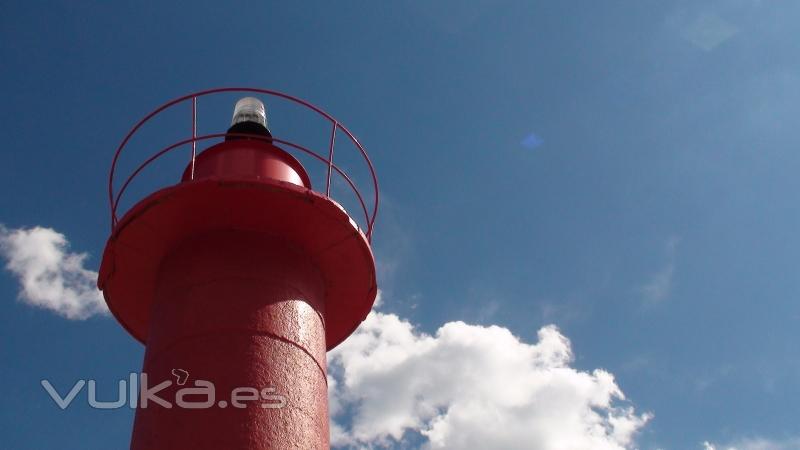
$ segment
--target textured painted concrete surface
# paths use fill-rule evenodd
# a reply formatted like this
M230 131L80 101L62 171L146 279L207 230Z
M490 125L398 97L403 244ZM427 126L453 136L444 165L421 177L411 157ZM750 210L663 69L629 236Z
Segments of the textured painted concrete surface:
M173 384L157 394L173 404L171 409L152 402L137 410L131 447L135 450L176 449L329 449L329 438L325 365L324 288L321 276L307 257L281 240L263 234L238 230L226 230L198 236L187 240L164 259L159 268L144 366L150 387L167 380ZM214 383L214 405L209 408L186 409L175 405L176 396L181 389L193 386L198 379ZM244 402L244 409L231 405L231 392L240 387L274 388L273 394L282 398L285 405L280 409L274 397ZM190 375L184 386L177 385L173 369L185 370ZM199 404L208 400L206 395L194 394L183 398Z

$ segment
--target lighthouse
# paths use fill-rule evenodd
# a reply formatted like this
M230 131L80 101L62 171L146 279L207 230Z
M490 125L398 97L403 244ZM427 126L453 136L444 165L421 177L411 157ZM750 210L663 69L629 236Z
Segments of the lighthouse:
M171 101L145 116L123 140L115 155L108 184L112 224L97 282L113 315L130 334L146 346L130 448L134 450L329 449L326 352L346 339L370 311L378 291L370 243L378 204L377 178L364 148L341 123L316 106L287 94L256 88L222 88L187 95ZM191 112L191 136L152 154L117 188L118 160L142 125L157 119L164 110L187 107ZM318 152L285 140L270 130L265 104L258 97L296 103L325 118L330 124L328 147ZM120 199L132 180L158 162L162 155L191 148L186 167L170 186L159 186L122 214ZM219 133L197 136L197 100L234 92L247 94L235 103L230 124L221 124ZM372 179L372 198L365 197L347 173L334 164L336 136L350 140L365 161ZM331 197L331 180L338 175L352 189L365 214L358 220ZM292 153L309 156L320 163L325 182L315 188L305 167ZM372 199L372 211L365 205Z

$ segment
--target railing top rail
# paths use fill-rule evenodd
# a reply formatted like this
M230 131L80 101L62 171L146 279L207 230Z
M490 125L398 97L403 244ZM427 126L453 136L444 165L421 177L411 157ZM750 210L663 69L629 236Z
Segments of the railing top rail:
M311 156L327 165L326 189L324 194L330 198L331 174L335 172L344 178L355 194L365 214L366 236L370 242L379 204L379 193L377 177L372 163L364 148L354 135L334 117L311 103L294 96L273 90L244 87L224 87L200 91L182 96L166 102L146 115L135 124L122 140L114 154L109 174L108 185L108 193L111 216L111 227L113 233L118 221L117 213L122 196L133 179L146 167L163 155L184 145L192 145L191 162L192 168L196 154L194 147L197 142L209 139L224 137L225 133L210 134L202 136L196 136L196 103L198 98L215 94L240 92L255 93L284 99L304 107L327 119L332 126L327 157L294 143L273 137L272 141L288 146ZM192 102L192 137L168 146L152 155L137 167L115 194L114 181L120 156L130 140L144 124L171 107L188 101ZM342 131L358 150L368 167L372 181L373 195L374 201L370 212L367 208L362 195L350 177L333 162L336 131ZM264 137L246 135L249 137L260 138Z

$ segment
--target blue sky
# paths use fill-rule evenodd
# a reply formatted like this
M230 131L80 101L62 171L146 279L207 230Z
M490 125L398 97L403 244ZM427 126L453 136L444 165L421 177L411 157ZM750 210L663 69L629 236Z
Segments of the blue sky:
M42 226L64 234L72 252L87 252L86 269L96 270L109 228L105 184L112 153L128 128L145 113L169 98L209 87L243 85L278 89L314 101L343 121L367 147L380 177L382 204L374 242L382 292L381 319L398 316L428 335L451 323L504 327L525 344L539 342L541 328L553 323L570 342L574 358L568 365L580 374L602 368L613 376L637 414L653 414L628 447L648 449L735 448L800 448L800 383L798 278L800 162L795 121L800 115L800 42L797 29L800 3L775 0L538 2L482 1L465 2L205 2L147 5L137 2L60 2L7 4L0 19L0 142L0 222L9 230ZM0 280L0 378L6 403L0 410L0 449L126 448L133 416L131 410L95 411L82 404L59 411L38 383L45 377L60 387L90 377L113 393L114 382L141 368L142 348L111 319L101 316L75 321L25 303L16 275L7 270ZM225 105L199 126L207 132L223 129L230 109ZM273 132L304 133L301 129L272 114ZM425 436L410 428L401 448L425 446ZM152 180L178 180L177 163L152 175Z

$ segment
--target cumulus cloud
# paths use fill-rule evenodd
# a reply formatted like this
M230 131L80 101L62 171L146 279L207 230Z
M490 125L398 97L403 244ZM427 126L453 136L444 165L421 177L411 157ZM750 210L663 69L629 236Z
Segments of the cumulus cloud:
M554 325L539 329L537 343L530 344L522 341L504 327L471 325L461 322L451 322L444 325L433 335L417 332L411 324L395 315L373 311L352 336L329 354L332 444L339 448L408 448L476 450L481 449L544 449L595 450L632 448L635 435L651 419L651 414L637 414L625 398L611 373L600 369L586 373L571 367L572 351L570 342Z
M707 441L702 443L703 450L795 450L800 449L800 438L790 438L783 440L772 440L759 437L754 438L748 438L742 439L733 443L723 445L712 443Z
M97 273L84 268L87 253L74 253L69 251L69 244L65 236L50 228L41 227L10 229L0 225L0 253L6 260L6 267L18 280L20 285L19 298L26 304L50 310L68 319L85 319L96 314L107 314L107 308L101 293L96 287Z

